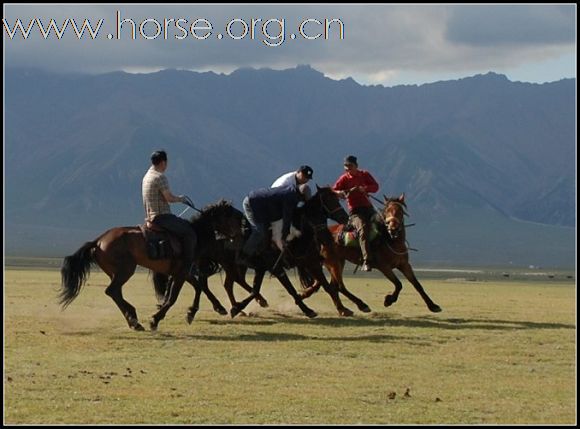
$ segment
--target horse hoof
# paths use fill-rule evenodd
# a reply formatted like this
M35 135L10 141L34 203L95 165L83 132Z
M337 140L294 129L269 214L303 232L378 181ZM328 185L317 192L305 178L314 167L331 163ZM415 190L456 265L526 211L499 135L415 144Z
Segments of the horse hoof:
M158 322L157 324L154 320L151 320L150 323L150 327L151 331L156 331L158 326Z
M216 307L218 308L214 308L214 311L221 315L226 315L228 314L227 310L223 307Z
M372 311L369 306L365 304L366 305L364 305L360 307L360 311L364 313L370 313Z
M189 312L186 316L186 321L190 326L192 323L194 319L195 315L196 314L189 314Z
M237 306L233 306L230 311L230 315L232 319L238 314L241 312Z
M349 317L353 316L354 312L347 308L344 308L339 311L339 315L345 317Z
M389 307L390 306L396 302L396 298L395 300L392 295L389 295L385 297L384 304L385 307Z
M305 313L305 315L309 318L313 318L317 317L317 313L315 311L311 310Z
M268 302L264 299L256 299L261 308L268 308L269 306Z
M139 323L138 323L134 325L133 328L136 331L145 331L145 328Z
M442 308L437 305L432 305L434 306L429 307L429 309L431 312L438 313L442 311Z

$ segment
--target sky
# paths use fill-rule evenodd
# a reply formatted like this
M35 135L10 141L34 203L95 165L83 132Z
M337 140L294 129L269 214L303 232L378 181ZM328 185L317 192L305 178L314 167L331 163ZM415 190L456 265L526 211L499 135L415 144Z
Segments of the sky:
M543 83L576 76L576 5L563 3L558 5L518 4L479 4L475 5L433 4L361 4L209 5L183 4L161 5L5 4L3 12L3 51L5 67L33 67L56 72L102 73L120 70L135 73L147 73L170 68L221 73L229 73L239 68L262 68L285 69L307 64L333 79L352 78L360 84L392 86L403 84L418 84L462 78L491 71L504 74L512 81ZM81 38L78 34L84 23L92 27L86 26ZM47 33L52 18L54 27Z

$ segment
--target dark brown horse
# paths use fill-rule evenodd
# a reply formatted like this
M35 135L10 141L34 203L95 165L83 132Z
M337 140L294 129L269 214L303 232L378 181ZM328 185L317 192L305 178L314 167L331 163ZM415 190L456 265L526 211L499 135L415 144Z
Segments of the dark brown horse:
M431 300L416 277L409 261L409 253L406 241L404 219L406 212L406 205L403 193L399 198L390 198L384 197L384 208L382 214L386 228L382 225L379 229L388 231L371 241L371 267L379 270L395 285L395 292L385 296L384 306L388 307L397 301L403 285L392 270L397 269L409 280L423 299L430 311L435 312L440 312L441 308ZM336 225L329 228L334 238L333 245L323 246L321 253L324 258L324 264L331 274L332 283L336 284L340 292L349 298L362 312L369 312L370 308L363 301L348 290L343 281L343 271L346 259L359 266L362 262L362 256L359 245L349 246L345 244L343 237L344 225ZM320 286L301 274L303 284L313 284L301 295L306 298L315 293Z
M250 294L253 288L246 282L245 277L247 267L236 264L236 255L239 250L236 245L232 243L230 239L218 238L207 247L199 262L200 281L207 282L207 278L222 271L225 273L225 279L223 284L226 291L232 307L237 304L233 291L234 282L238 284ZM153 280L155 291L159 304L159 309L163 305L169 292L170 281L174 280L167 275L160 273L154 273ZM199 308L199 296L196 292L192 306L188 310L186 319L188 323L192 322ZM258 294L255 299L261 307L268 307L268 302L262 295ZM228 314L226 310L217 309L214 303L214 309L221 314ZM240 211L240 216L244 216Z
M219 302L212 293L192 276L188 277L181 257L155 260L150 259L146 250L146 242L140 227L118 227L110 229L94 240L86 243L74 254L65 258L61 269L62 283L59 299L64 310L78 295L90 272L91 264L97 264L112 280L104 292L113 299L125 318L130 328L141 331L145 329L139 322L135 308L123 298L122 287L134 273L138 264L155 272L171 275L174 280L168 297L152 319L151 326L155 329L175 300L185 280L193 284L198 295L203 290L214 303L214 308ZM221 201L202 210L200 214L191 220L191 225L197 234L198 242L196 252L197 260L204 252L206 247L215 241L215 231L233 239L239 239L241 235L241 213L237 211L228 203Z
M233 293L234 280L248 291L248 286L244 277L248 267L238 263L236 250L226 242L215 242L212 250L207 252L206 258L200 266L200 272L209 271L213 263L217 263L223 267L226 276L224 284L232 305L231 316L235 318L254 298L263 307L268 306L265 300L259 293L266 272L270 271L294 299L296 303L308 317L315 317L316 313L303 304L302 300L285 273L284 267L297 267L315 280L331 297L340 315L349 316L353 314L340 300L337 289L327 281L322 268L320 250L323 243L332 243L332 238L327 227L327 219L330 218L339 222L346 222L348 216L342 207L336 194L328 187L317 187L317 193L295 212L293 223L301 232L301 236L291 241L282 257L279 250L274 246L269 247L251 259L250 266L256 271L250 295L240 303L237 302ZM154 281L157 297L163 297L166 292L168 278L163 276L155 276ZM197 308L199 301L194 301L192 308ZM191 314L188 314L188 322L191 322Z
M336 286L329 283L326 279L321 265L320 250L324 243L332 242L332 238L328 233L327 222L329 218L339 222L344 222L349 218L340 204L337 194L329 187L317 187L317 192L300 208L296 210L293 219L293 223L301 233L301 236L289 242L283 256L277 248L271 247L256 255L250 262L250 267L255 269L252 294L238 304L233 306L230 312L233 317L244 309L252 299L258 296L265 273L269 271L275 276L294 299L299 308L309 317L315 317L316 313L304 304L302 298L296 291L287 276L283 268L299 267L299 271L303 271L316 280L330 296L339 314L343 316L349 316L353 313L341 303Z

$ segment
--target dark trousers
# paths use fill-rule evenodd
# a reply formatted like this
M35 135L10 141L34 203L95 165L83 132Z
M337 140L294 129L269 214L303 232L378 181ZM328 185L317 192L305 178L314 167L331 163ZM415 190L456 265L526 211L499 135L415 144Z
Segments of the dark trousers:
M369 239L370 227L372 223L378 215L373 207L359 207L352 210L350 218L350 223L354 226L357 231L360 246L363 258L363 262L367 262L369 259Z
M197 242L197 237L195 232L191 225L191 223L173 214L159 214L153 219L153 223L179 236L183 246L183 259L188 263L192 263L195 255L195 249Z

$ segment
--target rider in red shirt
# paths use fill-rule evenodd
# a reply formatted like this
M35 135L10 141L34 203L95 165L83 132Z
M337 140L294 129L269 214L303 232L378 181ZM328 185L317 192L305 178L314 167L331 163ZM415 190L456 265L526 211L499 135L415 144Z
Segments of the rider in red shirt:
M369 229L372 219L377 214L368 197L368 193L376 193L379 189L379 185L369 172L365 170L359 170L356 157L351 155L345 158L344 163L345 172L336 182L333 187L334 191L339 191L347 200L348 207L351 214L351 222L357 231L363 259L362 271L371 271L370 264L368 243Z

